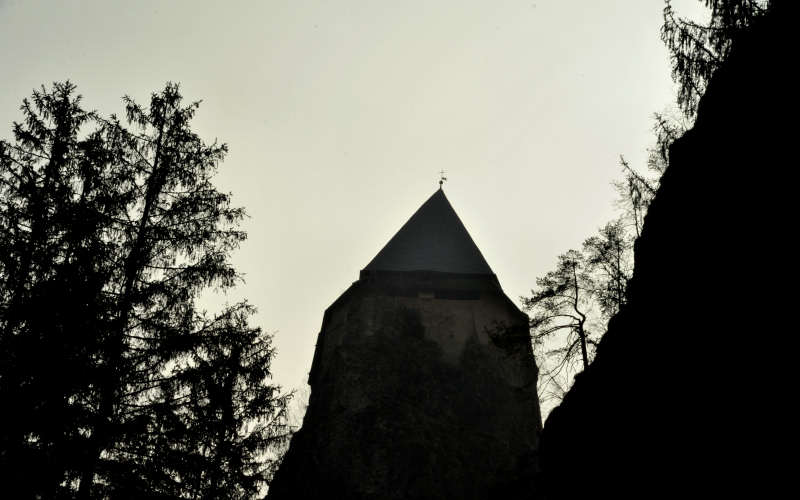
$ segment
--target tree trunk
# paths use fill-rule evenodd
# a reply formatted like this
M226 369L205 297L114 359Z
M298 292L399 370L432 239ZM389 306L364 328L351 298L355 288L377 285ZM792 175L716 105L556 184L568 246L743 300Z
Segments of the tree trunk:
M108 353L110 373L102 379L101 406L92 440L93 442L82 473L78 497L81 500L88 500L91 496L91 487L99 459L109 440L109 430L114 408L117 390L120 385L119 363L123 355L125 330L130 319L133 305L133 291L137 277L141 268L145 247L145 234L153 207L163 186L166 174L159 164L160 160L164 126L162 121L159 131L152 171L147 181L148 186L145 197L145 203L133 247L124 264L124 283L118 320Z

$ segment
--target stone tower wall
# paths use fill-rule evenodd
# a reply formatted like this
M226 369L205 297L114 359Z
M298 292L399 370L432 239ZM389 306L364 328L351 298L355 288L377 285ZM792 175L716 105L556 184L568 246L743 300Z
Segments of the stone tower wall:
M518 478L530 478L536 466L535 453L541 423L536 392L537 371L531 351L526 318L498 288L455 299L434 291L396 294L386 293L387 288L358 282L326 312L310 379L312 392L303 428L297 433L270 490L270 498L473 498L483 498L519 488Z

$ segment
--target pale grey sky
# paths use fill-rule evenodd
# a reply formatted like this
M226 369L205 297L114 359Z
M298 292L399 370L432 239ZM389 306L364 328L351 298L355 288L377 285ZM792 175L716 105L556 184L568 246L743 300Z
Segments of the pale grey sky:
M324 310L358 277L358 273L437 187L439 169L446 170L445 192L512 300L529 292L537 277L550 269L559 253L576 246L614 216L612 181L619 176L618 155L623 154L636 166L642 166L652 139L652 113L666 109L674 101L667 54L659 39L662 0L395 1L327 0L245 1L0 0L0 137L8 138L22 98L38 85L69 79L76 83L87 107L106 114L122 112L120 97L127 93L143 103L167 81L180 81L185 98L204 101L195 123L202 138L226 141L231 150L218 181L251 216L244 225L250 236L233 260L248 281L229 296L229 302L244 297L259 308L258 324L274 333L278 354L273 364L274 379L288 388L304 383ZM702 3L685 0L672 2L680 12L696 15Z

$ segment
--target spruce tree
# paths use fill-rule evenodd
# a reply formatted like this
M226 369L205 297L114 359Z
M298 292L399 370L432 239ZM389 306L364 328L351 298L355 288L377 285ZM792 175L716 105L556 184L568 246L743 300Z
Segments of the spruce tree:
M96 349L96 336L102 316L104 272L102 242L96 227L109 202L95 195L105 189L104 182L119 184L102 172L107 159L100 128L79 140L79 130L97 117L82 110L74 85L68 82L39 90L22 104L23 121L14 125L14 142L0 141L0 174L3 205L0 209L0 298L0 398L7 410L2 413L0 464L6 485L13 489L27 488L44 497L56 496L61 484L70 482L72 465L80 460L84 427L89 413L84 403L90 386L90 360Z
M691 20L677 16L669 0L666 0L663 13L664 21L661 30L661 38L669 50L672 67L672 79L678 84L677 103L687 117L695 116L700 99L704 93L712 75L728 55L734 39L759 17L764 15L773 3L768 0L702 0L710 10L710 20L708 24L699 24Z
M227 151L225 144L206 144L190 128L198 103L184 104L177 85L168 84L163 91L153 94L146 108L125 97L125 120L82 111L74 86L68 83L37 91L23 106L24 121L14 126L14 142L0 142L0 174L2 194L0 253L0 396L10 412L4 412L0 461L10 482L26 496L96 498L155 496L179 498L252 497L269 477L270 448L285 437L284 417L287 396L268 383L271 338L247 323L254 309L245 303L232 306L210 319L194 305L199 294L210 287L225 291L241 280L228 258L246 236L238 227L245 211L231 205L230 195L217 190L211 181ZM25 477L25 471L35 471L36 479Z

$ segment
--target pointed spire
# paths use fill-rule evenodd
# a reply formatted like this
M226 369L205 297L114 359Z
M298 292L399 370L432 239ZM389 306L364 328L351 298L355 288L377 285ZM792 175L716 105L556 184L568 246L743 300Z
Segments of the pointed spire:
M364 269L366 271L428 271L465 274L494 274L444 194L441 187L427 200Z

